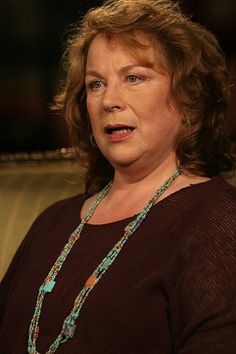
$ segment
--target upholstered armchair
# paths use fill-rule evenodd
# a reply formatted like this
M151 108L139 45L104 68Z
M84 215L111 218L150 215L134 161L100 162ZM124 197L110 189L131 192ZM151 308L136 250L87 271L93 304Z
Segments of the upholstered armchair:
M55 201L74 195L82 191L82 185L80 181L81 170L75 160L71 149L62 149L57 151L11 154L1 154L0 157L0 253L0 280L7 268L16 250L33 221L39 214L44 209Z

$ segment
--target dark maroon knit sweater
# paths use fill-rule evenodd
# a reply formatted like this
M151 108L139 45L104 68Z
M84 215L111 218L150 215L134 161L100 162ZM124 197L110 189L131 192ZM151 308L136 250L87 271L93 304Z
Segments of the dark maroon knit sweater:
M58 353L75 354L236 354L236 190L218 176L209 181L183 189L171 195L154 206L143 224L127 243L116 260L91 293L82 308L75 337L59 347ZM27 347L27 332L34 308L38 289L65 243L66 239L79 223L81 207L84 200L84 196L77 196L57 203L46 210L35 222L17 253L9 270L1 284L0 293L0 354L25 354ZM57 283L52 293L46 296L42 311L38 351L44 354L60 331L63 320L69 312L76 296L88 277L111 248L120 238L124 227L132 218L104 225L86 225L81 238L74 247L57 278Z

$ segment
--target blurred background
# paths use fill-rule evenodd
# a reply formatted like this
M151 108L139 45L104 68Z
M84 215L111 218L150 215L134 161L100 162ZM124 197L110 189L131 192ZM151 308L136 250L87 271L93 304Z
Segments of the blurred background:
M49 106L56 91L59 81L63 74L60 61L64 48L65 37L71 23L76 22L91 7L101 4L103 1L85 0L0 0L0 37L1 41L0 72L0 152L18 152L44 150L50 150L69 146L69 142L66 125L62 119L54 116L50 113ZM193 19L204 25L216 35L226 55L229 69L232 77L232 82L236 83L236 0L182 0L181 4L186 13L191 14ZM230 114L232 139L236 140L236 93L234 85L232 91L232 104Z

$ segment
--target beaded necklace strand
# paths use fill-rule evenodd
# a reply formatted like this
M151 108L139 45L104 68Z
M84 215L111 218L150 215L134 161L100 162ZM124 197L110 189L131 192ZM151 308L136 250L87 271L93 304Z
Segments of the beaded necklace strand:
M129 238L139 227L146 217L149 211L159 198L176 178L181 174L182 171L179 167L166 182L157 190L149 201L135 219L128 224L124 229L123 235L119 241L112 248L90 276L76 298L72 309L68 316L64 320L61 331L46 353L47 354L55 353L59 346L64 343L69 339L73 338L76 328L76 321L79 317L82 306L90 293L115 260ZM96 199L90 207L85 217L84 217L79 225L71 235L56 261L49 272L42 285L40 286L33 316L29 328L28 348L27 349L29 354L41 354L37 351L36 342L39 335L39 322L44 298L47 293L51 293L56 283L55 278L60 271L68 255L76 242L80 237L83 229L85 225L91 217L99 204L108 193L112 185L111 181L98 195Z

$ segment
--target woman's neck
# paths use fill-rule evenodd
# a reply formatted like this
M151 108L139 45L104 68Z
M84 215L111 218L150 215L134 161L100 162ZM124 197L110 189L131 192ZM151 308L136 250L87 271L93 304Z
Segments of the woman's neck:
M144 207L157 190L176 170L177 166L165 170L156 169L147 174L143 174L142 178L138 177L128 178L116 170L113 184L109 192L99 205L89 223L96 224L107 223L117 221L138 214ZM94 196L85 202L82 212L82 217L84 216L89 205L95 198ZM174 180L173 185L176 184Z
M113 222L127 218L137 214L143 209L153 195L168 178L170 178L177 168L177 163L173 161L172 163L159 165L158 167L151 169L141 169L132 174L126 169L125 174L123 168L116 169L115 172L113 184L109 192L97 208L89 223L94 224L103 224ZM208 178L187 174L185 170L171 185L158 200L161 200L183 188L208 180ZM94 196L86 200L82 209L82 217L85 215L90 205L97 198Z

